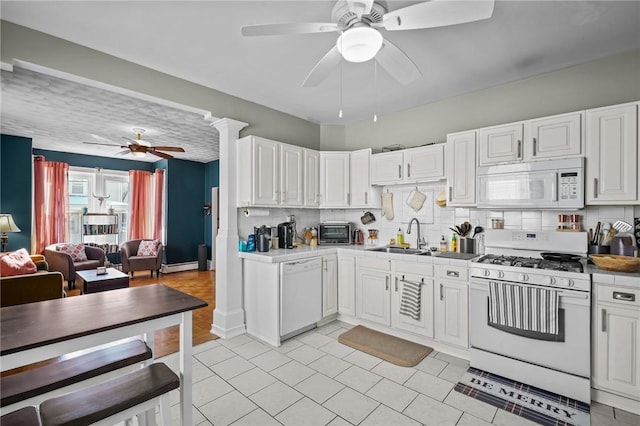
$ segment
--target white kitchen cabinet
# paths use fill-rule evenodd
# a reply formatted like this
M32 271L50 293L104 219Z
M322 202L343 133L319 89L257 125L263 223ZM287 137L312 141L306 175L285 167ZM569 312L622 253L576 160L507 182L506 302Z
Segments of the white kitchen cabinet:
M322 292L323 296L322 307L322 317L325 318L338 314L338 262L337 255L327 255L322 257Z
M304 173L304 206L309 207L318 207L320 204L320 155L318 151L307 149L303 149Z
M453 266L439 265L438 269L436 285L436 323L435 327L436 333L436 339L441 342L447 343L465 348L469 347L468 338L468 268Z
M362 258L358 258L357 269L357 276L356 280L357 288L356 296L357 302L357 318L377 323L383 325L390 326L391 322L391 316L390 293L391 281L390 262L386 260Z
M391 296L391 324L394 328L430 338L434 338L434 315L433 292L434 283L433 276L433 264L420 264L398 261L392 261L393 279L393 290ZM420 284L420 314L418 320L406 315L400 314L400 309L403 289L408 281Z
M445 178L444 161L444 144L431 145L403 150L374 154L371 157L371 185L385 185L407 183L413 183L439 180Z
M638 193L639 185L638 166L640 162L638 147L638 103L631 103L622 105L594 109L586 111L586 198L586 205L638 204L639 200Z
M345 316L356 317L356 265L355 256L340 254L338 258L338 313Z
M349 207L349 194L350 183L349 178L350 156L350 152L324 151L320 151L320 205L323 207Z
M479 166L483 166L501 163L516 162L522 160L523 123L511 124L496 126L480 129L478 133L478 162Z
M372 150L369 148L352 152L350 154L350 207L373 208L379 208L381 205L381 187L372 187L370 179L370 160Z
M285 144L280 144L279 148L280 152L280 163L281 167L280 174L280 204L284 206L302 206L304 202L303 197L304 180L303 179L303 149L296 146Z
M447 206L474 206L476 203L476 131L468 131L447 135L447 162L446 166L447 174Z
M599 283L594 279L595 300L593 315L593 336L592 387L599 389L627 398L640 401L640 290L636 287L623 287Z
M575 112L571 113L563 114L531 120L525 122L525 134L523 146L524 158L525 161L573 156L578 156L584 153L582 133L582 112Z

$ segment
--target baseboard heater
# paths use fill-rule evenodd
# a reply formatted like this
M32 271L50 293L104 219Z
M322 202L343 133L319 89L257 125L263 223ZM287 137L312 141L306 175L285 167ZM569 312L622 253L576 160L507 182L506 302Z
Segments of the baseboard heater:
M198 270L198 264L197 260L192 262L188 262L172 264L163 264L161 270L163 274L183 271L194 270Z

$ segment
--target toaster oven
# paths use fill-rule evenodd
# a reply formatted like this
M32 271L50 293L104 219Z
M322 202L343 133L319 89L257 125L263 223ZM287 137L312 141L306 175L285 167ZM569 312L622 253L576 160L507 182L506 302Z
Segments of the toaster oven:
M331 244L340 245L348 245L352 243L352 224L347 222L326 222L320 224L318 228L319 229L318 236L318 243L322 245L327 245Z

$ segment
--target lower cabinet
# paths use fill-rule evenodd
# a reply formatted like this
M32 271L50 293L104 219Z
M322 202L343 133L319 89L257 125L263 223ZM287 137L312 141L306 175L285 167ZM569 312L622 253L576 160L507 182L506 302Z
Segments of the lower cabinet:
M435 304L436 314L436 340L465 348L469 348L468 329L468 268L462 267L442 265L438 265L437 271L436 288L436 300Z
M338 310L341 315L355 317L356 315L356 257L352 255L344 255L340 254L337 259L338 263L337 269L338 279Z
M325 255L322 259L322 292L323 296L322 305L322 317L325 318L338 313L338 260L337 255Z
M640 289L622 287L604 284L594 281L595 299L593 315L593 334L592 387L599 389L627 398L640 401Z
M357 267L356 292L357 308L356 312L357 318L430 338L434 337L433 286L433 265L408 262L371 259L359 257ZM404 287L416 283L420 289L420 309L417 319L400 313L400 309Z

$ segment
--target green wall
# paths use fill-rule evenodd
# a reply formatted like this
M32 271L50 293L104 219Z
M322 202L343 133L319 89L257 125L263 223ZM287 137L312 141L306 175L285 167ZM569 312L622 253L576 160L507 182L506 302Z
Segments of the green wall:
M219 187L219 160L218 160L205 164L204 203L211 203L211 187ZM208 247L208 259L212 258L211 254L212 238L212 227L211 216L205 216L204 221L204 242Z
M446 140L446 134L461 131L562 113L640 100L640 50L617 55L526 79L427 104L398 113L380 116L376 124L370 120L339 126L321 126L321 148L325 150L357 149L370 147L377 148L394 144L402 144L408 147L421 145L430 142L441 142Z
M21 232L17 233L8 233L8 251L25 248L30 252L31 242L32 207L32 140L26 137L12 136L3 134L0 138L0 213L10 213Z

